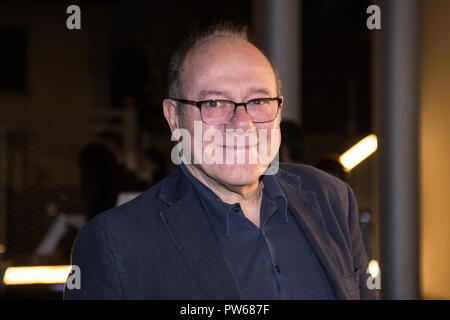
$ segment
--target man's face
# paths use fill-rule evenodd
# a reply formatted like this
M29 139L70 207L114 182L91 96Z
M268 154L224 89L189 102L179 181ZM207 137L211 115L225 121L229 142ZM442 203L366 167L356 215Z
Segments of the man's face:
M194 164L204 173L215 180L227 185L238 186L248 185L255 182L261 175L276 155L280 145L279 124L279 113L273 121L262 123L253 123L243 106L239 106L230 122L226 124L206 124L201 122L200 108L189 105L183 105L183 112L186 129L191 133L192 141L191 149L194 153L197 161L202 163ZM244 40L231 38L219 38L207 42L194 49L186 58L181 78L183 86L184 99L197 101L201 100L220 99L230 100L238 103L247 101L257 98L277 97L276 79L271 65L260 51ZM201 123L202 143L195 143L201 140L194 136L195 131L194 126ZM206 163L205 155L214 156L217 163ZM209 132L215 133L206 138ZM242 140L244 132L247 137Z

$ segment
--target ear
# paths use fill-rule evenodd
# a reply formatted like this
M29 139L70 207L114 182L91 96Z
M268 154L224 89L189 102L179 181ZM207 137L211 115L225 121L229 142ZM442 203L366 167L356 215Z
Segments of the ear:
M176 102L170 99L164 99L163 102L163 109L164 115L169 126L171 131L172 132L178 128L179 128L178 123L178 116L177 111Z
M279 97L282 99L281 105L280 103L279 109L280 109L278 113L278 120L279 118L278 123L279 121L278 126L281 122L282 120L282 111L284 104L284 97L282 96Z

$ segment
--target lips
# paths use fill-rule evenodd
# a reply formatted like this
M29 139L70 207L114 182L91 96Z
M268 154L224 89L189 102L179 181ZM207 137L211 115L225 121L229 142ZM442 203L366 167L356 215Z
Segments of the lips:
M217 147L221 148L222 146L222 148L231 149L236 149L234 150L241 149L248 149L253 147L257 147L258 145L259 144L256 144L252 145L248 145L242 146L232 145L228 146L224 145L218 145Z

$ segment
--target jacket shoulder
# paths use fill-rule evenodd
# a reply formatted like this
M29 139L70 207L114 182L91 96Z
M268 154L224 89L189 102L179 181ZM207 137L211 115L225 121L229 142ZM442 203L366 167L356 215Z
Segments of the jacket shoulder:
M349 210L350 201L354 196L352 189L348 184L334 176L324 171L305 164L280 164L280 176L296 176L300 181L301 190L314 193L317 197L318 203L322 210L330 214L325 216L326 221L333 216L335 222L331 223L331 225L337 222L344 230L348 230Z
M302 189L312 191L343 191L347 192L348 185L343 181L332 175L322 170L316 168L309 165L303 164L294 164L280 163L280 174L285 176L288 175L294 175L300 178L301 182Z

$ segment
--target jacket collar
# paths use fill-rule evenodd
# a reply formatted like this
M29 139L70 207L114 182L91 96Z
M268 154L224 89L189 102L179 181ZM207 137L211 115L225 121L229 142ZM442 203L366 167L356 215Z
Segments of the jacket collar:
M173 172L163 184L158 197L169 205L169 208L159 213L172 239L188 263L192 271L209 298L214 299L242 299L242 295L236 280L226 259L213 229L197 195L192 186L177 166ZM330 239L323 216L318 203L316 193L302 189L301 180L299 176L290 173L280 168L279 172L273 178L283 191L296 220L324 269L337 299L344 299L348 298L342 276L337 268L338 264L337 258L330 244Z
M322 212L319 205L316 193L302 188L302 182L300 177L280 168L279 172L275 177L286 195L290 209L313 250L318 258L326 274L335 295L336 299L348 299L349 296L345 288L342 275L338 268L339 262L334 250L331 247L331 241Z

